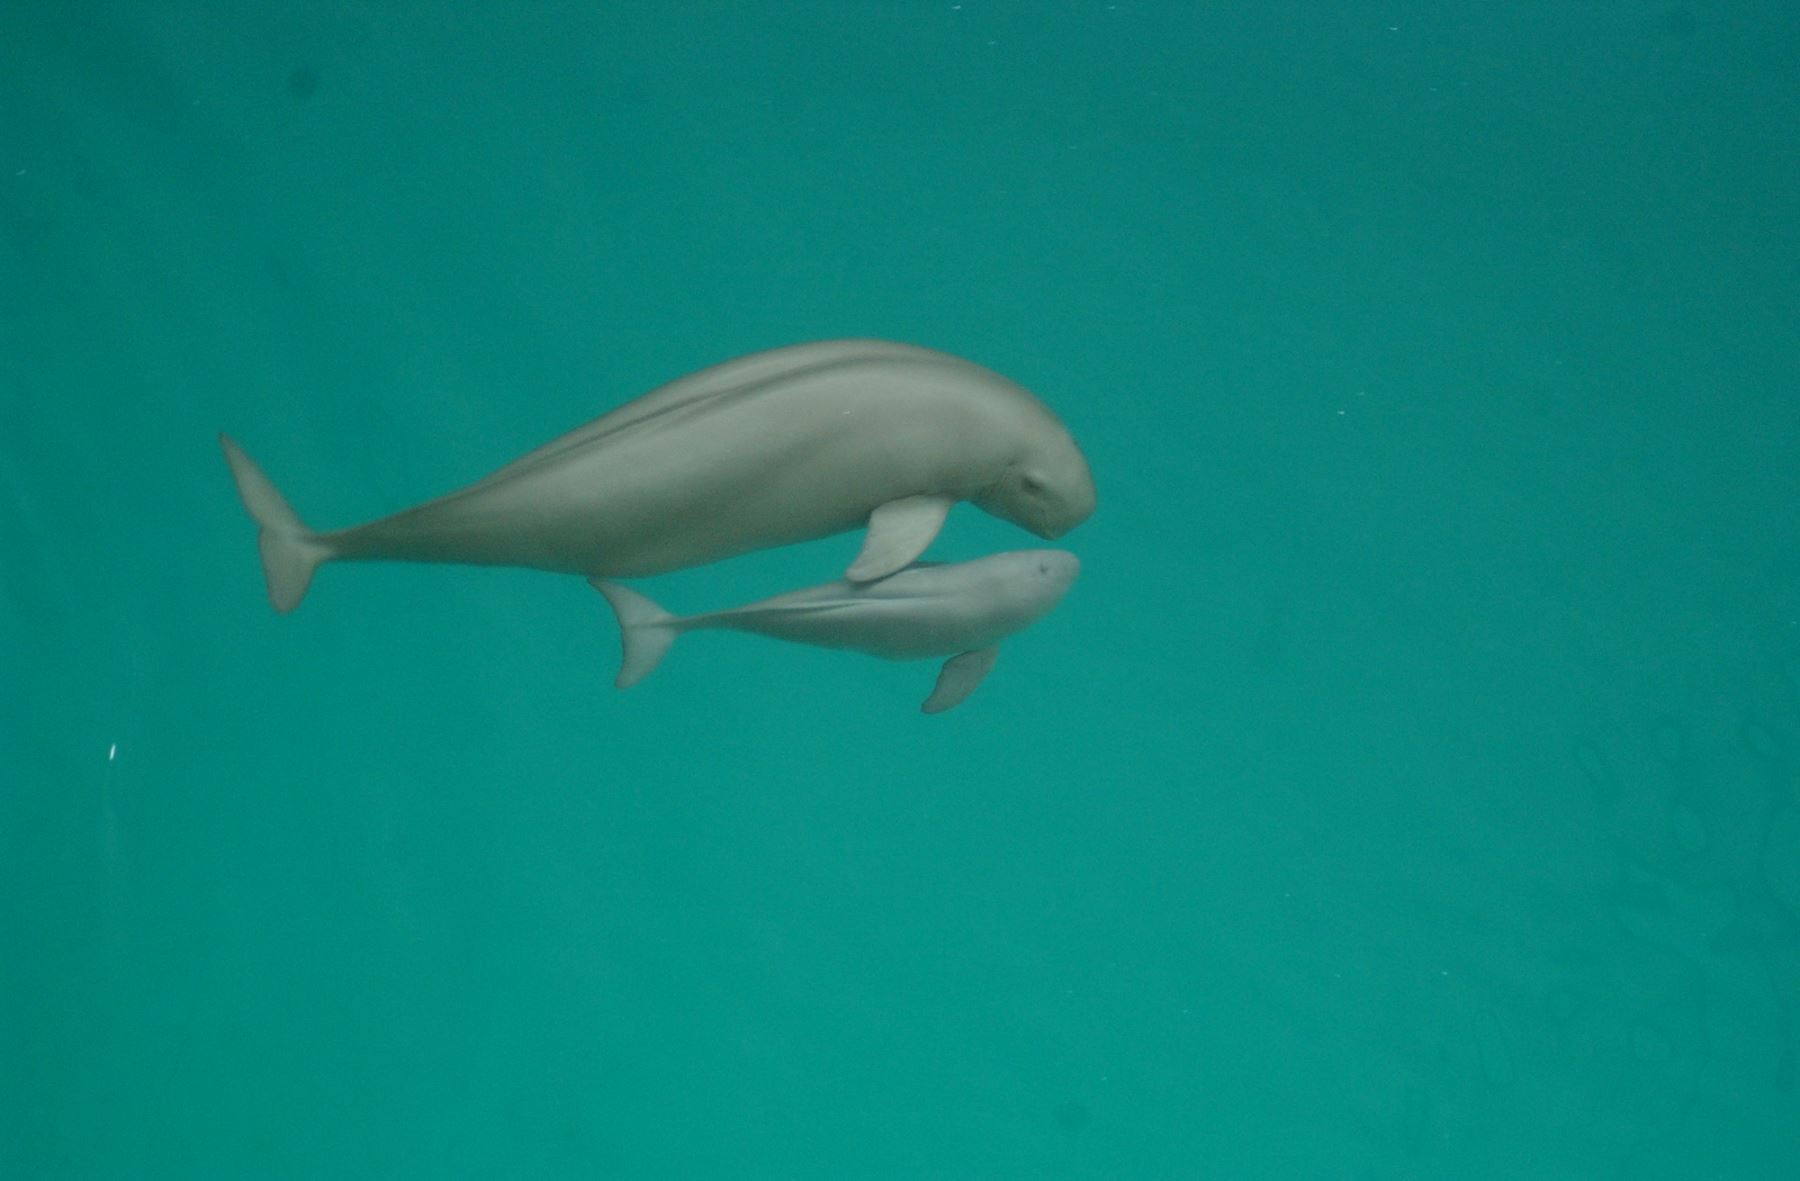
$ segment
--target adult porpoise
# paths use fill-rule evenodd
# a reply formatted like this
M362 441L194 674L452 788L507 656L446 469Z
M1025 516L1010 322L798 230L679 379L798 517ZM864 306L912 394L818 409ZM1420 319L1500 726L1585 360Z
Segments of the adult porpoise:
M1080 571L1076 555L1060 550L1013 551L955 564L917 563L876 582L838 581L784 594L734 609L684 617L671 615L642 594L599 578L590 580L608 600L620 624L623 655L616 686L627 689L654 670L679 635L690 630L729 629L818 646L856 650L899 661L949 655L922 710L927 713L943 712L967 698L994 665L999 642L1041 618L1062 599Z
M704 564L740 553L832 535L867 523L867 536L845 577L858 582L878 579L908 565L928 547L955 501L964 500L1049 540L1089 517L1096 495L1088 464L1064 424L1026 388L973 362L925 348L876 340L848 339L801 344L736 358L666 384L537 449L459 491L371 523L331 532L313 532L236 442L219 437L240 495L256 524L271 603L284 614L299 605L319 564L333 560L391 560L517 566L611 578L643 576Z

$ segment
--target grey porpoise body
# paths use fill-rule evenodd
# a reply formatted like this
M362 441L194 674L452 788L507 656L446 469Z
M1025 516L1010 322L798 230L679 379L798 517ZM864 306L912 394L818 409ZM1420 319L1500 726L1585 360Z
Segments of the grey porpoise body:
M624 689L638 682L658 665L678 635L692 630L731 629L810 645L855 650L899 661L949 655L923 711L942 712L966 699L993 665L999 641L1029 626L1060 602L1080 571L1076 555L1058 549L1008 552L955 564L917 563L883 579L867 583L838 581L783 594L738 608L686 617L670 615L640 593L600 578L590 580L607 599L620 623L623 655L617 686Z
M880 578L911 563L933 539L951 505L963 499L1046 538L1058 537L1091 514L1096 497L1089 467L1063 423L1023 386L971 362L934 350L875 340L837 340L790 346L728 361L664 385L535 450L460 491L365 525L325 533L309 529L241 447L220 436L242 498L257 524L271 601L279 612L297 607L319 563L334 560L387 560L517 566L611 578L644 576L699 565L745 552L823 537L868 524L864 547L846 575L861 582Z

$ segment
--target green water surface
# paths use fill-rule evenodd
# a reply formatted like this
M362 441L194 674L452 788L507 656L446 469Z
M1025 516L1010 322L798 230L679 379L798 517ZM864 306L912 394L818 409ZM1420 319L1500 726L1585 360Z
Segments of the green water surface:
M1790 1178L1800 1143L1800 7L1781 2L615 2L0 0L0 1179L395 1178ZM215 435L230 430L318 526L353 524L450 489L667 379L751 349L848 334L909 340L969 356L1033 387L1076 431L1098 478L1100 510L1066 539L1085 572L1060 610L1015 640L966 706L921 717L934 669L715 633L686 638L650 681L618 694L613 621L579 578L418 565L329 567L293 616L273 615ZM856 549L848 536L642 583L676 610L716 608L829 577ZM965 558L1035 541L964 506L931 554Z

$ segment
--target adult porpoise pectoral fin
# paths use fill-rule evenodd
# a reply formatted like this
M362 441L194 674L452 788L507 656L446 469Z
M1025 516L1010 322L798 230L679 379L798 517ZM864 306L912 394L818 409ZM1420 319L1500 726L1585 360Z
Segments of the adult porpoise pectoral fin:
M946 495L923 494L904 497L879 506L871 513L863 547L844 575L851 582L871 582L888 576L904 568L922 554L939 532L956 498Z
M933 714L943 712L961 703L974 691L994 665L998 652L998 645L965 652L946 660L941 669L933 691L922 705L922 713Z

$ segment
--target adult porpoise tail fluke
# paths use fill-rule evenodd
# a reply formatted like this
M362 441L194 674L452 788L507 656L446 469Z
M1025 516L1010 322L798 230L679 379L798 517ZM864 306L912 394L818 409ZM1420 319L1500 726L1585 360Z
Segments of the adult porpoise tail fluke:
M364 525L332 531L310 531L237 444L221 439L242 499L259 526L270 599L282 613L298 606L318 565L327 561L398 561L513 566L607 578L628 578L666 572L867 526L863 547L845 574L853 582L872 582L900 570L922 555L960 499L1049 539L1065 533L1092 514L1096 494L1087 462L1063 423L1026 388L973 362L929 349L877 340L837 340L796 345L737 358L668 383L523 456L463 489Z
M616 687L630 688L656 668L679 635L690 630L729 629L818 646L851 649L895 660L948 656L933 691L921 708L928 713L943 712L967 698L994 664L999 641L1038 620L1061 600L1080 571L1075 555L1057 549L1007 552L957 564L917 563L874 583L858 583L842 580L792 592L733 609L692 616L674 616L638 592L600 578L589 579L610 603L620 625L623 655Z

